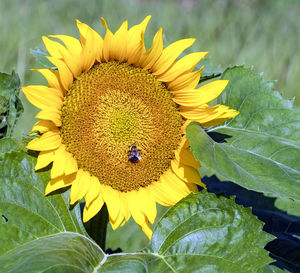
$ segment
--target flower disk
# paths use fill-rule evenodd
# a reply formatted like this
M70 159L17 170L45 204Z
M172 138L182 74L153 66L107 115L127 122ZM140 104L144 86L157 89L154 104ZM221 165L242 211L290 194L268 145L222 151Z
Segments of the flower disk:
M64 105L62 109L62 117L61 136L68 152L72 153L77 161L79 167L97 177L102 183L122 192L137 190L141 187L145 187L158 180L163 173L169 168L171 160L175 157L174 153L181 138L181 127L183 121L178 108L166 86L160 82L149 72L125 63L112 62L97 64L87 72L82 73L73 83L64 99ZM129 150L133 144L140 150L141 160L133 164L128 158Z

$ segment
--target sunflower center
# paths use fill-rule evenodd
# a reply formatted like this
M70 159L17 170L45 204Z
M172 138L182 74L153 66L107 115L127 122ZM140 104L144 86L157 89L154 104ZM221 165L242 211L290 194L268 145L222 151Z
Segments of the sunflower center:
M178 109L165 85L160 82L149 72L125 63L113 62L97 64L87 72L82 73L74 82L64 99L64 105L62 109L62 124L61 131L62 141L66 146L66 150L74 155L79 167L97 177L102 184L108 185L117 190L125 192L147 186L158 179L169 167L181 137L182 118Z

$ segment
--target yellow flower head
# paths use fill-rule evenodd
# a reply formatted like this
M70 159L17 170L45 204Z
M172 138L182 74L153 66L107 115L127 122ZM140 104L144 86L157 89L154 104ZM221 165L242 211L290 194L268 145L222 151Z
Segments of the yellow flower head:
M46 58L58 69L37 69L48 80L48 86L24 86L22 90L29 101L41 110L36 117L40 119L33 127L32 131L39 131L42 135L29 143L27 149L40 151L37 161L36 170L46 167L52 162L51 179L46 188L46 194L71 185L70 203L73 204L84 197L85 203L82 220L86 222L98 213L105 202L107 206L110 223L114 229L124 224L132 217L150 239L152 234L149 222L153 223L156 217L156 202L165 206L171 206L190 193L197 191L197 184L204 187L197 170L200 166L189 149L189 144L185 136L185 126L194 119L204 126L215 125L235 116L239 113L223 105L208 106L208 103L217 97L227 85L227 81L223 80L214 81L196 89L202 69L193 71L197 64L209 52L198 52L189 54L178 60L179 55L194 43L195 39L182 39L163 48L162 27L157 31L150 49L146 50L144 42L144 34L151 16L147 16L141 23L129 28L126 20L113 35L102 18L106 33L104 39L89 26L77 20L77 24L80 34L80 40L66 35L54 35L42 38L50 56ZM61 43L49 38L59 39Z

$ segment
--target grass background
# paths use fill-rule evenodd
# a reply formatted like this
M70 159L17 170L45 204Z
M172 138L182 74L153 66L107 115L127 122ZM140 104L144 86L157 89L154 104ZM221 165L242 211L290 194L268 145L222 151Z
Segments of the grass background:
M165 38L169 43L182 38L194 37L198 39L190 51L210 51L210 59L215 64L219 64L224 67L234 64L243 64L247 66L253 66L256 72L264 72L265 78L269 80L277 80L276 87L286 98L296 97L296 105L300 106L300 84L298 80L300 73L300 22L298 18L300 13L300 1L296 0L185 0L87 0L51 0L47 1L35 0L0 0L0 71L8 73L15 68L21 79L22 85L46 83L38 73L29 71L30 68L41 68L30 53L31 48L44 48L40 36L54 34L66 34L79 37L75 22L76 18L90 25L104 35L104 29L98 20L102 16L106 18L110 27L115 31L124 20L128 19L130 26L140 22L147 14L152 14L152 18L148 27L146 35L148 40L152 39L153 35L161 25L164 29ZM16 134L18 138L29 131L32 126L37 109L30 105L21 94L24 103L25 113L18 124Z

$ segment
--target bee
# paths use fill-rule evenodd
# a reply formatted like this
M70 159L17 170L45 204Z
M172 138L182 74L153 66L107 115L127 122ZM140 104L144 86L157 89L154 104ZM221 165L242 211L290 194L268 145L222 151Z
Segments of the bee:
M134 145L131 145L130 148L129 152L128 150L129 155L128 157L130 162L135 163L136 163L140 160L141 160L140 149L136 148L138 147Z

